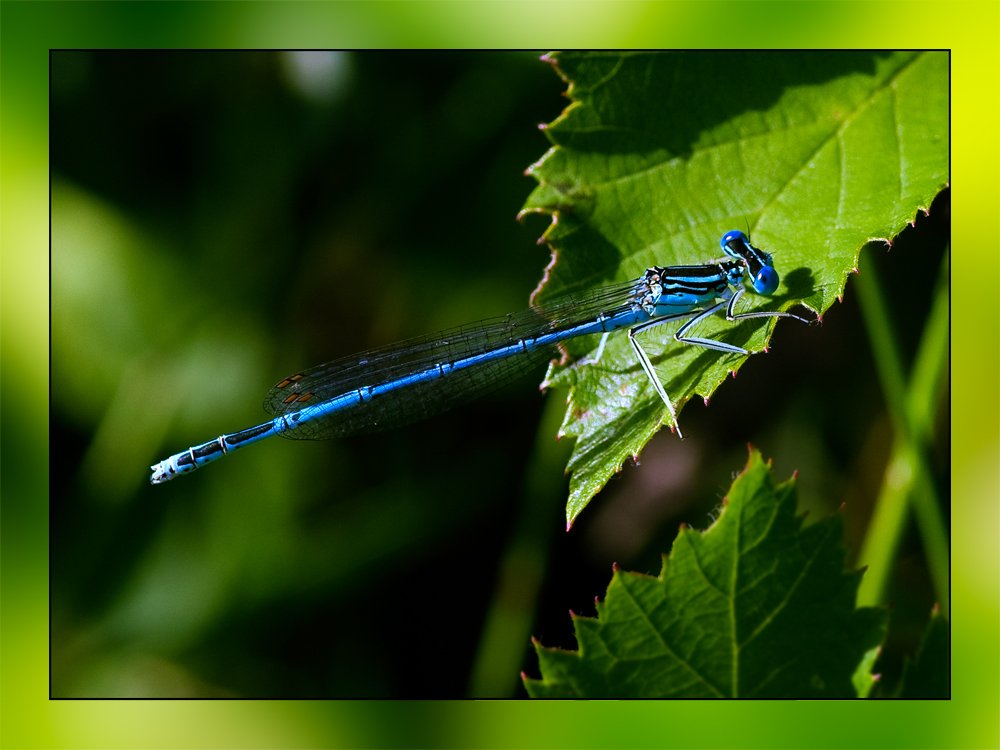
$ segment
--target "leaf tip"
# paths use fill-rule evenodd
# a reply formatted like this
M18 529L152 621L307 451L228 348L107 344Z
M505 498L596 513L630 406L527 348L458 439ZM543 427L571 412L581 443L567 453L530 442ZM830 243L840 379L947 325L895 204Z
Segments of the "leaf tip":
M837 511L838 513L843 512L846 508L846 502L842 502L838 508Z
M528 681L529 677L527 676L526 672L522 671L521 670L520 675L522 681Z
M545 123L539 123L537 127L541 131L543 131L547 129L548 125Z
M685 530L689 527L687 525L685 522L681 522L679 526L679 531L683 532Z
M617 572L619 571L619 567L617 563L618 562L613 562L612 566L613 572Z
M566 526L566 530L567 534L571 530L572 526L572 520L568 520Z

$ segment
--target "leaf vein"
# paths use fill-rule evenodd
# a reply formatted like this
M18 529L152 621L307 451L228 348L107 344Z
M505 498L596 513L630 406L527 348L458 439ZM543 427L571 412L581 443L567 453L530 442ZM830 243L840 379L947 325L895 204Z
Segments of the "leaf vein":
M801 567L795 580L786 592L783 598L740 646L740 648L744 648L756 638L777 616L787 605L791 598L807 575L820 553L825 547L825 541L830 532L829 528L825 526L823 543L816 544L812 549L811 553L807 556L805 564Z
M624 582L624 576L622 580L624 590L647 626L659 641L666 652L670 654L678 663L682 665L697 679L703 683L713 692L720 697L724 697L724 693L711 683L705 676L701 675L697 669L678 653L668 644L658 629L652 622L643 608L637 600L632 592Z

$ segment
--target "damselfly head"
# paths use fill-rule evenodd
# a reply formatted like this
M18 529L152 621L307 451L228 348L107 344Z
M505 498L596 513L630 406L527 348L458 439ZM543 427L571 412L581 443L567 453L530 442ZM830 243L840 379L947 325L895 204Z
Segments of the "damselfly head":
M724 234L720 242L723 251L731 257L742 262L750 273L750 281L756 293L764 295L772 294L777 288L779 283L779 277L773 266L773 261L770 254L764 252L753 246L746 234L739 230L732 230Z

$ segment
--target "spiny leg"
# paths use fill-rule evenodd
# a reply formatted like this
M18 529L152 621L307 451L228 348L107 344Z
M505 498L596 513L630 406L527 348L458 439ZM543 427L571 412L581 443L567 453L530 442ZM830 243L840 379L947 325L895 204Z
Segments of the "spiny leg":
M675 339L683 343L699 345L711 349L724 352L743 355L749 355L753 353L742 347L715 340L698 337L690 337L685 335L688 330L726 304L726 321L735 321L754 318L773 317L788 317L808 323L813 322L794 314L783 312L764 311L734 314L735 305L743 293L744 289L739 289L735 294L712 307L683 325L675 334Z
M675 410L648 356L635 337L636 329L634 328L628 330L628 338L645 373L666 406L670 415L673 426L676 430L679 438L683 438Z
M635 326L628 330L628 338L645 373L669 411L674 427L677 431L678 437L683 438L674 407L647 354L636 337L638 333L666 323L697 315L701 312L697 310L657 318Z
M763 317L787 317L799 320L808 324L815 322L797 315L786 312L762 311L734 314L735 306L745 290L741 288L730 298L727 309L726 318L729 321Z
M652 320L631 328L628 334L629 340L648 378L667 407L679 437L683 438L675 410L648 356L637 340L637 334L657 326L683 318L692 318L673 335L678 342L699 345L708 348L729 353L748 354L747 350L715 340L683 336L684 332L703 319L720 310L727 304L727 299L723 301L705 310L697 310Z
M575 363L574 366L581 366L599 363L604 351L608 339L612 331L605 331L602 335L599 345L596 352L593 357L587 357Z
M689 337L685 335L688 330L726 305L728 301L724 300L707 309L680 327L674 335L675 340L682 343L698 345L707 348L728 353L748 355L749 351L741 347L712 339L697 337Z

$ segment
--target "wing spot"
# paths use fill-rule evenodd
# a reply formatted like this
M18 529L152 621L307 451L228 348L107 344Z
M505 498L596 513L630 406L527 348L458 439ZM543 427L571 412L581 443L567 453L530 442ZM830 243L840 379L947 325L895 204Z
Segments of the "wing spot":
M285 379L275 386L275 388L280 389L284 388L296 382L305 376L301 373L300 373Z

